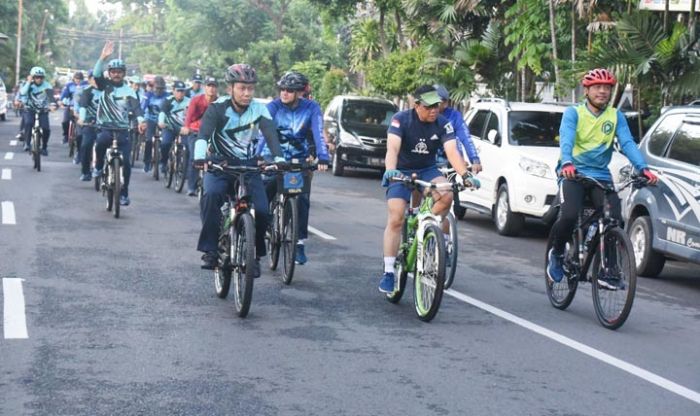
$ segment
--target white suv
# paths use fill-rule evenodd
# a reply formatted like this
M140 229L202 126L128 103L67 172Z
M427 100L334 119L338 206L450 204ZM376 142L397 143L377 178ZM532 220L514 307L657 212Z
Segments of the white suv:
M558 211L550 208L558 189L555 169L560 155L559 142L559 128L565 106L560 105L514 102L510 103L502 99L486 98L475 103L464 117L484 169L478 176L482 187L477 191L463 191L459 196L461 206L493 217L498 232L503 235L517 235L521 231L526 217L538 219L551 225ZM627 159L615 151L610 167L615 182L618 182L619 168L625 165Z

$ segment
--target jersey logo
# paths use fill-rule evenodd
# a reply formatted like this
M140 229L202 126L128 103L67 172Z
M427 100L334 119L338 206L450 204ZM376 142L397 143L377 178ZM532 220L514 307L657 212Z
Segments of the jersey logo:
M411 151L412 153L423 154L429 154L428 148L425 142L425 139L420 139L420 140Z
M614 126L612 122L610 121L605 121L603 124L601 129L604 134L610 134L612 131Z
M439 137L435 134L431 136L430 139L432 141L439 140Z
M449 123L445 124L445 130L447 134L452 134L454 133L454 129L451 123L452 122L447 122Z

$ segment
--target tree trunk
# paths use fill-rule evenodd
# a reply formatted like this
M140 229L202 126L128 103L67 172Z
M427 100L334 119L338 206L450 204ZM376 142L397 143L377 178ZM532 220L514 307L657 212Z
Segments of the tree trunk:
M549 0L549 9L550 25L552 48L554 71L555 71L554 90L554 96L557 97L558 95L558 83L560 82L560 78L558 62L557 46L555 25L554 0Z
M379 29L380 43L382 50L382 54L385 59L389 55L388 47L386 39L385 24L385 9L380 7L379 14Z
M641 104L641 87L640 85L637 89L636 110L637 108L638 118L638 125L639 137L636 139L640 140L644 135L642 119Z
M670 4L670 0L665 0L665 7L663 17L663 29L665 35L667 33L668 23L669 8Z
M574 1L572 1L571 10L571 67L575 69L576 57L576 6ZM571 92L572 102L576 102L576 91L575 86Z
M592 22L593 14L593 7L591 6L588 11L588 24L587 28L588 32L588 37L587 52L590 53L592 48L592 36L593 34L591 26Z
M405 43L402 29L402 25L401 14L399 9L398 7L394 9L395 15L395 19L397 27L397 34L400 50L404 51L406 47Z
M691 0L691 5L688 23L688 30L690 35L690 39L695 39L696 27L696 4L695 0Z

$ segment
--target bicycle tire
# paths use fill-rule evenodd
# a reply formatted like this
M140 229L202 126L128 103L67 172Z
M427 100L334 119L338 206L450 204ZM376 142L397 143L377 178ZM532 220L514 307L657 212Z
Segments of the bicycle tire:
M177 151L176 163L175 172L175 190L177 193L181 193L184 187L184 184L186 180L188 153L187 147L183 147L183 148Z
M41 133L35 131L32 136L32 150L33 162L33 166L39 173L41 170L41 148L40 144L42 139Z
M121 194L121 181L122 171L121 160L119 157L115 157L112 162L112 174L114 175L113 184L113 191L112 195L114 210L114 218L119 218L120 214L120 203L119 199Z
M255 262L255 231L253 219L250 213L242 213L236 222L234 238L235 243L234 248L234 259L233 263L234 269L234 302L238 317L245 318L249 311L252 299L253 283L254 279L252 267L247 267Z
M601 266L599 245L600 241L595 245L596 254L592 262L592 274L591 278L593 303L596 315L601 325L608 329L615 330L623 325L631 312L636 290L636 268L631 243L626 233L619 226L607 230L603 237L605 238L606 250L614 244L617 255L617 265L620 269L620 276L624 284L624 289L610 290L602 287L597 283L601 273ZM618 301L611 300L612 297L618 298ZM608 306L612 303L612 311Z
M164 185L166 189L171 188L173 182L175 170L175 163L173 159L173 154L174 153L170 152L166 164L166 171L164 179Z
M408 274L407 268L405 261L407 254L405 250L400 249L395 261L395 272L399 277L399 285L398 289L391 293L386 293L386 299L390 302L395 304L399 302L401 299L405 290ZM405 219L402 228L400 247L403 247L407 240L407 224Z
M106 197L106 211L112 211L114 199L113 201L113 195L114 191L112 186L109 183L109 177L111 168L109 163L105 163L105 172L103 172L105 184L103 195L107 196Z
M231 228L227 229L224 229L225 220L222 216L220 229L218 249L218 266L214 270L214 280L216 293L219 298L224 299L227 297L230 289L232 271L231 264L231 254L232 232Z
M572 302L575 296L578 285L579 275L570 276L567 272L561 282L554 282L550 280L547 274L548 262L548 254L553 244L553 236L550 234L545 252L544 276L546 288L546 293L549 300L553 307L564 311ZM572 239L567 245L570 247L576 247L576 242ZM577 251L571 255L578 256ZM570 257L567 250L566 258Z
M436 315L439 309L444 289L445 269L445 244L442 230L436 224L428 224L423 235L423 259L424 271L416 270L414 277L414 305L417 316L421 321L430 322ZM437 264L428 263L431 261Z
M285 207L283 211L283 216L281 238L281 250L283 254L283 268L282 279L284 284L289 285L292 281L295 268L296 248L298 240L298 201L296 197L288 197L285 202Z
M159 181L160 175L160 164L159 155L160 139L154 139L152 149L152 159L151 163L153 171L153 176L154 180Z
M446 264L445 284L443 289L449 289L453 284L457 266L458 258L458 247L457 221L453 213L448 213L447 219L449 224L449 238L446 242L446 250L445 250L447 259Z
M268 250L270 254L270 261L269 266L270 270L276 270L278 265L280 253L280 241L281 229L280 212L282 209L276 197L270 205L271 221L269 229L268 244Z
M76 136L75 123L71 120L70 119L69 124L68 140L69 146L69 157L71 158L75 155L76 141Z

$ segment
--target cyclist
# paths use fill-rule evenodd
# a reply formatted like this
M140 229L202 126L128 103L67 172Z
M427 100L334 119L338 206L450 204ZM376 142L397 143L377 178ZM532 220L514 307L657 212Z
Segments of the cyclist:
M144 172L149 172L151 168L152 156L152 140L155 134L158 120L158 116L161 110L162 106L168 95L166 91L166 84L163 76L156 76L154 82L154 92L147 93L147 97L142 106L147 125L145 136L144 165Z
M64 108L63 121L62 119L63 137L63 142L64 144L68 142L70 120L74 117L72 111L76 101L77 101L75 96L77 91L87 87L88 83L84 80L84 76L81 71L77 71L73 76L72 80L66 84L60 96L61 104Z
M205 92L191 99L190 104L188 108L182 133L188 135L186 140L188 149L189 161L188 159L187 182L187 196L196 196L196 184L198 175L193 165L194 161L194 143L198 134L203 116L209 104L217 100L217 82L215 78L207 76L205 84Z
M42 145L41 154L48 157L47 146L50 135L50 129L48 116L49 102L54 102L53 91L53 87L45 79L45 72L43 68L37 66L30 69L30 74L27 78L27 82L21 89L20 93L25 99L24 105L25 109L23 117L25 140L24 150L29 152L31 143L31 131L35 121L37 114L42 131Z
M203 78L201 74L195 73L192 77L191 82L192 80L192 87L188 90L187 95L189 99L193 98L197 95L205 94L204 88L202 88Z
M281 145L285 159L289 161L293 158L304 160L313 158L308 141L312 136L319 162L319 170L324 172L327 168L329 157L327 148L321 132L323 124L322 113L319 105L314 101L301 97L309 83L307 77L298 72L291 71L284 74L276 84L280 92L279 97L267 104L267 108L280 134ZM305 241L308 237L308 222L310 206L310 184L312 177L311 172L306 171L304 175L305 191L298 196L299 206L298 242L296 247L295 262L303 266L307 261L304 248ZM272 199L277 191L277 181L273 178L265 182L268 199ZM271 154L263 139L259 145L259 150L262 157L268 159Z
M379 290L385 293L392 293L395 288L395 262L400 242L405 209L412 191L401 182L389 182L392 177L409 176L416 172L419 179L436 183L444 183L448 181L437 168L436 155L438 148L443 147L449 161L465 182L468 178L466 164L459 154L455 138L454 128L448 119L439 114L439 106L442 101L433 85L422 85L413 94L415 101L414 108L397 113L393 116L388 129L387 150L385 161L386 170L383 177L382 185L388 188L386 192L388 215L383 241L384 263L384 273L380 281ZM452 191L436 194L433 212L445 216L452 204Z
M262 131L271 150L275 162L283 162L277 130L265 105L253 99L257 78L256 71L248 64L233 64L226 69L225 78L231 95L222 97L208 107L202 121L197 141L205 141L206 146L195 146L195 164L199 167L203 167L207 156L202 149L208 149L211 159L224 161L231 165L245 165L254 166L258 163L255 157L258 131ZM201 216L203 225L198 242L198 250L205 253L202 257L202 269L213 269L217 263L217 252L221 215L220 209L231 183L227 176L214 172L207 172L204 177L204 192L201 202ZM266 254L265 235L269 220L269 206L263 183L260 174L246 176L249 191L256 211L256 260L253 266L253 273L257 278L260 274L259 258Z
M614 140L616 136L624 154L652 185L659 179L649 170L633 139L624 115L617 109L609 105L612 89L616 83L615 76L605 69L597 68L586 73L582 81L586 100L565 110L560 127L560 147L561 153L557 171L562 178L559 184L560 209L558 218L552 228L553 245L548 254L547 276L553 281L560 282L564 276L563 259L566 242L573 231L587 192L595 207L600 208L603 203L604 191L594 186L588 186L575 180L577 173L591 177L603 183L612 183L612 177L608 167L612 156ZM621 222L620 199L615 195L608 196L612 216ZM612 277L604 280L598 280L601 286L611 289L617 289L621 279Z
M117 136L118 146L123 158L123 170L124 182L121 190L120 205L129 205L128 188L131 176L129 130L132 117L136 117L139 123L138 129L142 134L146 128L135 92L123 81L126 71L126 64L120 59L111 59L107 65L109 79L105 78L103 71L105 60L114 52L114 45L112 41L107 41L94 67L93 72L97 90L102 92L97 109L96 118L96 125L99 130L96 140L96 159L93 177L101 177L106 149L112 144L113 134Z
M28 82L25 80L20 80L19 84L15 89L14 101L15 113L21 116L20 123L20 127L18 132L15 138L20 141L24 141L25 134L24 111L24 103L26 102L26 98L21 92L24 86Z
M83 139L80 148L81 172L80 180L85 181L91 181L90 163L92 158L93 148L98 132L95 126L97 111L102 92L97 89L96 83L92 71L89 71L88 76L89 86L81 92L78 107L78 115L79 113L78 123L81 127Z
M477 174L482 170L481 163L473 143L467 126L464 122L462 113L456 109L450 106L450 98L448 90L442 85L437 84L433 85L442 101L439 107L440 114L449 120L454 128L459 154L462 155L465 150L468 158L471 163L471 167L472 173ZM447 165L447 160L443 148L438 148L437 159L439 165Z
M186 112L190 102L189 98L185 96L187 89L183 81L175 81L173 85L174 95L169 97L165 100L158 117L158 125L163 131L160 149L160 168L162 173L166 173L166 166L170 150L176 136L183 134L182 129L184 124Z

